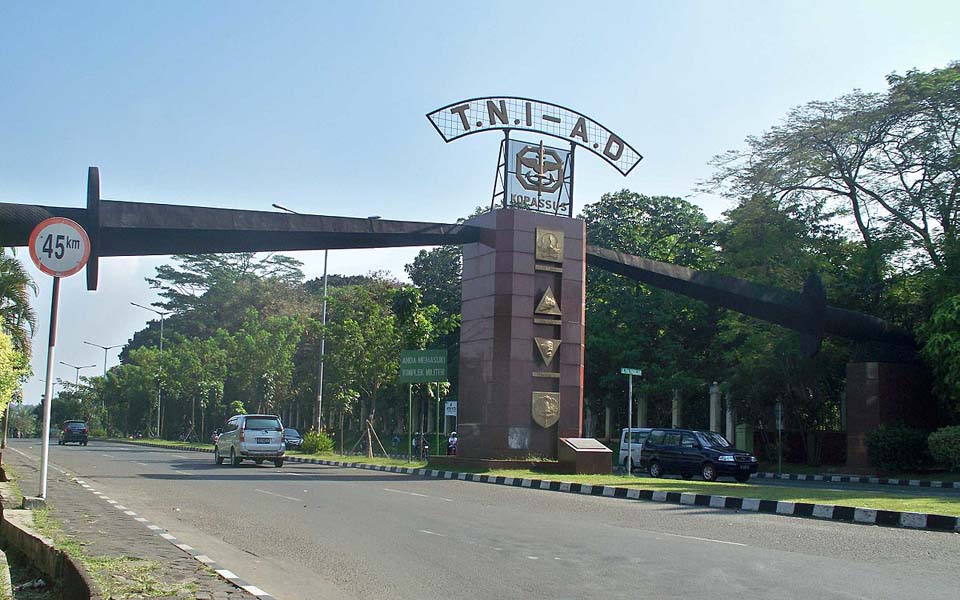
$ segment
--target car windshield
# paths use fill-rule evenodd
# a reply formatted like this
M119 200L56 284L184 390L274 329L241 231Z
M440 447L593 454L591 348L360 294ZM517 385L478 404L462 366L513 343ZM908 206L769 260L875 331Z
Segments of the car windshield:
M300 433L295 429L289 427L284 430L287 437L300 437Z
M260 418L250 418L246 420L245 429L281 431L281 426L279 420L275 418L264 417Z
M703 446L715 448L728 448L732 446L722 435L712 432L698 432L698 436Z

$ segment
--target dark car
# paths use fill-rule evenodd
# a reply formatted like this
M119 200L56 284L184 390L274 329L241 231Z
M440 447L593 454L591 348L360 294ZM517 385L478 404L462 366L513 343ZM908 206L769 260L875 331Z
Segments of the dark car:
M303 442L303 437L296 429L288 427L284 429L284 438L287 451L288 450L297 450L301 449Z
M58 445L64 445L68 443L77 443L86 446L88 442L88 428L85 422L80 420L68 420L63 423L59 432Z
M719 476L732 476L739 482L746 482L752 473L757 473L757 459L750 453L736 449L720 433L682 429L653 429L645 441L640 454L641 466L647 469L651 477L660 477L666 474L679 474L687 479L699 473L705 481L714 481Z

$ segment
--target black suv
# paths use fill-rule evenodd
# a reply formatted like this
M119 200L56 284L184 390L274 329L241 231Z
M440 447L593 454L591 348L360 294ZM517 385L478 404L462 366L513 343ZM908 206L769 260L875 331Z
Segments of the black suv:
M85 422L80 420L68 420L63 423L59 434L58 445L64 445L72 442L86 446L88 442L88 428Z
M698 473L707 481L715 481L719 475L733 476L739 482L746 482L752 473L757 473L757 460L753 455L735 448L721 435L713 432L682 429L653 429L642 446L640 458L641 466L647 469L651 477L662 477L665 473L678 474L687 479Z

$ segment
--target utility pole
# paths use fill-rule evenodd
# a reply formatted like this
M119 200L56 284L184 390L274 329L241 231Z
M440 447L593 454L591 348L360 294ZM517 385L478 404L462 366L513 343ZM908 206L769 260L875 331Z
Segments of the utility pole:
M160 340L159 347L160 357L162 362L163 348L164 319L170 312L159 311L155 309L132 302L129 303L132 305L150 311L160 316ZM158 374L157 412L157 437L161 436L161 404L162 384L159 375L162 374L162 363L161 361L160 372Z
M96 366L95 364L91 365L80 366L76 366L65 362L60 360L60 364L70 367L75 369L75 386L79 386L79 370L87 368L92 368Z

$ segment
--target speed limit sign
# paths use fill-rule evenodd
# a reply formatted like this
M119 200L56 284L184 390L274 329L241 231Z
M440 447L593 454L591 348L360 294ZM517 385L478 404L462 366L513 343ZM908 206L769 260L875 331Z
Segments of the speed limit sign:
M66 277L77 273L87 262L91 249L89 237L83 228L77 222L61 217L53 217L43 221L33 229L29 242L29 250L32 260L42 272L55 277Z

